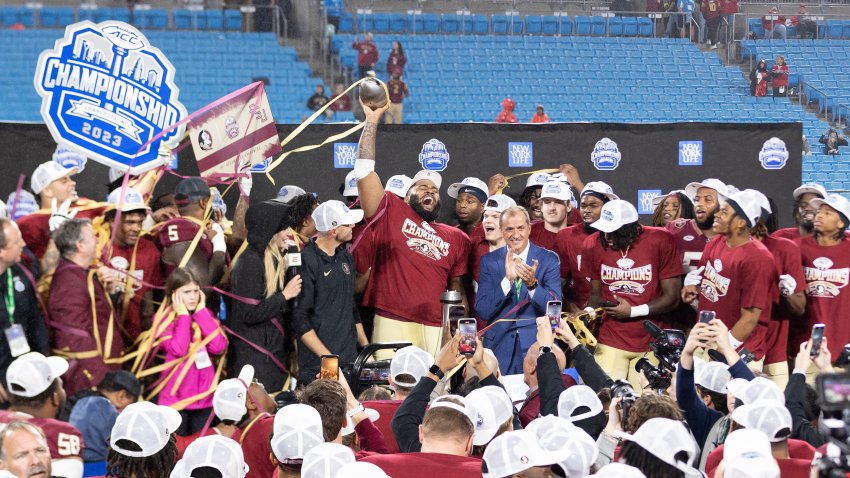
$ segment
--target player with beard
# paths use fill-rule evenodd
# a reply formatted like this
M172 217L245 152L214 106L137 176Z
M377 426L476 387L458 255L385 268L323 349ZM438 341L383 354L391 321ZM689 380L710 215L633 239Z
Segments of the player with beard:
M364 104L365 124L359 143L355 170L362 210L373 223L372 245L375 249L375 261L366 293L376 310L372 342L391 342L409 340L413 344L433 354L440 348L442 317L440 298L443 291L447 289L459 291L464 297L462 278L468 271L470 239L459 229L435 221L439 216L441 176L436 171L422 170L413 177L413 184L404 200L391 193L385 192L378 175L374 172L376 135L381 116L389 106L373 109Z
M828 195L825 189L822 185L814 183L808 183L796 188L793 192L794 203L793 210L793 218L798 227L791 227L778 230L771 235L778 237L792 240L796 240L802 237L811 237L814 233L814 221L818 209L811 205L812 199L823 199Z
M693 182L687 185L685 193L693 202L695 219L678 219L664 226L674 237L682 254L683 274L687 274L696 268L705 247L716 234L712 228L715 216L720 206L720 202L727 189L726 184L717 179L709 178L699 182Z
M565 280L564 291L565 310L578 311L586 304L589 297L590 287L590 282L585 272L580 273L584 243L596 230L590 225L600 218L602 207L609 201L619 199L610 186L602 181L588 182L581 192L579 209L581 216L581 221L562 230L557 234L555 252L559 255L561 263L561 278Z
M542 220L532 224L530 239L533 243L545 249L556 251L557 247L557 233L569 226L569 217L572 210L571 204L575 200L569 186L561 181L550 181L541 188L540 199L542 204L541 208L543 216Z
M729 329L729 340L732 347L740 351L742 345L755 356L755 361L750 363L751 368L761 371L766 350L765 341L772 305L778 299L776 285L779 279L772 255L762 243L752 238L750 231L762 215L759 200L747 191L741 191L728 197L715 216L713 229L716 236L706 247L699 264L700 268L688 275L699 280L697 285L687 284L682 290L682 300L689 304L699 297L699 311L714 311L716 315Z
M470 266L476 289L480 271L480 260L482 256L505 245L505 241L502 235L500 227L500 217L502 212L510 207L516 206L515 200L506 195L502 194L498 194L489 197L486 202L484 207L482 223L483 234L478 241L473 239L471 251Z
M846 320L846 312L850 307L850 295L845 289L849 281L847 271L850 266L850 240L846 235L846 230L850 223L850 201L844 197L836 194L829 194L823 199L814 198L810 205L818 210L815 217L813 235L799 239L808 298L807 317L808 331L816 323L826 324L824 339L833 357L838 357L844 345L850 342L850 321ZM811 367L807 373L809 379L813 380L818 367Z
M472 235L473 231L476 227L481 222L484 205L488 196L488 186L480 179L473 177L466 177L462 182L453 184L449 186L447 193L450 197L455 199L454 214L458 222L457 227L468 235Z
M614 379L627 379L635 385L639 381L634 366L636 361L645 356L652 338L642 325L647 318L663 328L670 324L665 315L678 305L681 284L678 248L670 233L660 228L640 226L637 210L628 201L614 200L603 205L599 219L590 225L598 231L587 240L583 252L584 264L582 268L591 279L589 307L603 306L604 312L596 335L598 342L594 359Z

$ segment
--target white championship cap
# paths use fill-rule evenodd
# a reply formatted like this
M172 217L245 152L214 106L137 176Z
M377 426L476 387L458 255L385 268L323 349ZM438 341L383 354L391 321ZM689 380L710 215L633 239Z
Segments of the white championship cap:
M320 232L326 232L343 225L353 226L359 223L364 217L364 211L349 209L343 202L336 200L330 200L322 203L313 211L312 216L316 224L316 229Z
M473 445L480 446L485 445L491 441L504 423L513 417L514 409L510 398L504 389L496 386L484 386L469 393L466 398L469 402L474 403L474 407L477 417L473 439Z
M846 198L838 194L829 194L823 199L813 199L810 203L811 206L818 209L823 205L827 205L837 211L841 217L842 222L845 224L845 228L850 227L850 201Z
M346 175L345 180L345 184L342 196L347 197L355 197L359 196L357 181L354 170L352 170Z
M123 198L121 194L122 190L121 186L112 191L108 197L107 202L118 210L125 212L141 210L150 210L150 208L146 205L143 197L138 191L128 186L124 191Z
M393 382L404 387L411 388L415 386L423 376L427 374L430 368L434 363L434 358L430 354L419 348L411 345L398 350L392 359L390 365L390 376ZM413 378L412 382L398 379L402 375L408 375ZM402 377L403 379L408 377Z
M529 430L518 430L501 434L490 442L484 452L482 469L484 478L498 478L509 477L526 470L540 466L548 466L560 463L569 457L571 451L564 447L554 451L545 450L538 442L537 435Z
M318 411L313 407L303 404L292 404L282 408L275 414L271 444L272 451L277 459L282 462L286 460L302 459L309 450L318 445L325 442L323 432L322 420Z
M222 478L244 478L249 470L249 466L245 462L242 448L238 442L230 438L219 435L212 435L196 438L186 449L182 458L175 466L169 478L182 478L194 476L194 472L201 468L209 468L217 470Z
M798 199L803 195L809 193L815 194L821 198L824 198L828 195L825 189L822 185L815 183L805 183L793 191L793 197L796 201Z
M247 412L248 388L253 381L254 369L252 365L246 364L242 368L237 378L222 380L217 386L212 399L214 413L221 420L227 420L238 422L244 417Z
M731 375L728 370L728 366L724 363L715 361L707 362L697 357L694 357L694 380L695 384L716 393L722 394L726 394L726 386L731 379Z
M603 406L596 393L589 387L585 385L574 385L562 391L559 396L558 403L558 416L568 420L573 423L588 418L595 416L603 412Z
M737 215L745 219L748 227L752 227L761 219L762 210L759 199L754 195L746 191L740 191L730 196L726 199L726 203L730 205L735 211Z
M687 473L694 470L689 464L698 452L697 445L687 429L682 422L659 417L650 419L642 424L634 434L620 433L619 435L624 439L635 443L660 460ZM686 458L683 462L676 458L681 452L685 452Z
M21 397L35 397L49 388L54 381L68 370L69 364L64 358L57 356L46 357L38 352L30 352L17 357L9 366L6 373L6 383L11 394Z
M316 446L306 453L304 456L300 473L300 478L324 478L336 476L339 470L346 465L356 462L354 454L350 447L335 443L323 443Z
M590 226L605 233L609 233L617 230L625 225L637 222L639 218L637 211L633 205L626 201L617 199L608 202L604 204L601 210L600 219L590 224Z
M294 198L301 195L306 194L305 190L297 186L293 185L284 185L279 191L275 200L287 204L291 202Z
M488 194L488 187L486 183L480 179L475 177L466 177L461 182L452 184L448 187L447 194L451 197L457 199L460 193L466 192L472 194L482 202L486 201Z
M570 450L569 456L558 463L568 477L574 478L587 476L591 467L597 459L599 452L596 442L589 434L566 419L557 416L550 415L534 419L526 429L536 435L538 442L545 451L556 452L562 449Z
M537 174L532 174L528 177L525 188L541 186L553 180L549 174L545 173L535 173Z
M622 463L613 462L603 467L595 474L590 476L601 478L646 478L644 474L639 469Z
M753 429L738 429L728 435L724 444L723 457L722 461L724 468L723 478L780 478L780 470L776 461L773 457L769 441L764 433Z
M388 179L384 189L386 192L390 192L401 198L404 198L409 190L413 182L411 178L403 174L401 175L396 175L392 176Z
M727 191L726 184L718 179L714 178L708 178L698 182L692 182L687 185L685 189L686 195L693 200L700 188L706 188L715 190L720 196L725 195Z
M731 416L733 420L748 429L753 429L758 430L765 434L771 442L780 442L787 439L791 435L792 427L792 418L790 412L785 405L770 399L762 399L754 402L736 407Z
M131 457L146 457L156 454L166 446L171 436L181 425L182 418L178 411L170 407L158 405L145 401L128 405L118 416L112 429L110 444L111 448L123 455ZM132 449L126 448L124 441L129 441L135 445Z
M558 181L553 181L543 185L542 190L540 195L540 199L550 198L562 201L571 202L575 200L570 187L565 183Z
M784 405L785 403L785 398L784 394L774 382L764 377L757 377L750 381L738 378L730 380L727 384L727 393L731 393L734 397L740 400L745 404L750 404L762 399L768 399L776 401Z
M504 194L496 194L488 198L485 204L484 211L493 211L501 213L505 210L510 207L514 207L517 205L514 199Z
M437 189L440 189L442 182L442 177L438 172L429 170L421 170L415 174L411 182L411 186L416 184L419 180L428 180L434 183Z
M610 185L604 182L600 181L594 181L587 183L581 192L580 196L583 196L588 193L593 193L601 195L605 197L609 200L618 200L619 198L613 191Z
M376 465L366 462L357 462L353 463L347 464L338 470L334 478L391 478L380 468Z
M59 163L53 161L49 161L41 164L37 167L32 176L30 185L33 193L40 194L44 188L54 181L67 176L73 175L78 173L79 169L75 167L66 167Z

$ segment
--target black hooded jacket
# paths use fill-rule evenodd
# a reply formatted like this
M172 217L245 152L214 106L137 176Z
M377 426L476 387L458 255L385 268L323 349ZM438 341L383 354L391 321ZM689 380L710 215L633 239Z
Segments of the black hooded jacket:
M272 200L252 204L246 212L246 221L248 246L236 263L231 273L232 293L239 296L259 300L259 304L253 305L233 299L232 310L226 323L232 330L255 345L272 353L280 363L286 364L284 338L274 320L283 325L284 315L288 313L288 304L282 293L277 292L266 299L265 295L266 285L263 261L265 250L274 235L291 226L289 206ZM274 393L282 388L285 378L284 372L268 356L237 337L232 337L230 341L228 371L231 377L237 376L244 365L251 364L255 370L255 376L269 392Z

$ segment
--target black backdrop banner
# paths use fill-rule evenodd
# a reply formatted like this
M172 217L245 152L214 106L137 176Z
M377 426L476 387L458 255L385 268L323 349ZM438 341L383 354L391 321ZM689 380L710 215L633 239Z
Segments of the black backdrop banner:
M473 175L485 181L497 172L509 175L571 163L577 168L584 182L599 180L607 182L620 197L633 203L642 213L647 214L652 195L686 187L687 183L713 177L738 187L757 189L777 201L780 224L791 225L792 191L801 181L802 127L800 123L741 124L713 123L616 124L612 123L557 123L541 125L463 124L381 125L377 135L376 171L384 181L394 174L414 175L422 167L419 160L425 144L434 139L445 147L431 141L429 158L448 159L443 174L441 217L450 222L454 201L445 194L448 185ZM358 135L309 151L290 155L272 174L277 184L271 184L264 174L255 174L252 200L274 197L281 185L294 184L318 193L321 200L338 199L340 187L353 164ZM43 124L0 124L0 160L4 166L0 181L0 195L4 200L15 187L20 173L30 175L39 163L50 159L56 144ZM84 172L76 178L80 195L103 201L107 194L107 167L89 161ZM285 147L285 151L301 146L320 143L326 138L350 128L350 124L310 126ZM184 175L197 174L197 168L190 146L179 153L177 173ZM158 194L172 191L179 178L166 174L156 189ZM526 175L512 180L506 194L518 197L525 185ZM296 125L278 125L281 139L293 130ZM237 195L231 191L225 199L232 207ZM649 222L650 215L642 215L642 222Z

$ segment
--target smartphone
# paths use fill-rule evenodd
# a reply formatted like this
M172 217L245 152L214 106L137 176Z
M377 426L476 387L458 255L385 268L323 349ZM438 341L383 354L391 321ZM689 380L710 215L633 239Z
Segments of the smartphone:
M449 318L449 324L452 337L456 333L458 325L458 321L466 316L465 306L461 305L451 305L448 312Z
M716 313L713 311L701 311L699 315L699 322L702 323L708 323L712 320L716 318Z
M599 305L599 307L616 307L618 304L619 303L603 300L602 300Z
M546 308L546 314L549 320L551 327L553 331L559 326L561 317L562 309L562 301L548 301Z
M810 353L810 357L813 359L819 355L823 337L824 333L825 325L821 323L813 325L811 336L812 343L812 347Z
M322 355L321 360L320 379L325 380L338 380L339 376L339 359L338 355Z
M475 318L464 318L459 320L458 331L460 335L460 343L458 347L458 350L461 355L468 356L474 355L477 345L476 339L477 337L477 324Z

